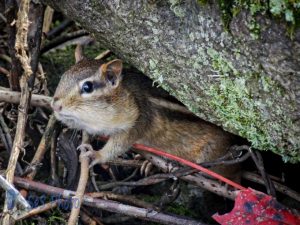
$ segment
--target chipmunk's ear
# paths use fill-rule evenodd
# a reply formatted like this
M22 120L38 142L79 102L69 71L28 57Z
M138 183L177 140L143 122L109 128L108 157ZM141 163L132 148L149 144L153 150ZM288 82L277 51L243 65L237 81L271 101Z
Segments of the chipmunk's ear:
M109 83L112 87L117 87L119 84L121 80L121 76L123 65L121 60L119 59L115 59L105 64L101 65L100 70L101 77L103 77L105 81L105 82Z
M75 52L75 62L77 63L85 58L84 54L83 53L83 49L82 45L78 44L76 47Z

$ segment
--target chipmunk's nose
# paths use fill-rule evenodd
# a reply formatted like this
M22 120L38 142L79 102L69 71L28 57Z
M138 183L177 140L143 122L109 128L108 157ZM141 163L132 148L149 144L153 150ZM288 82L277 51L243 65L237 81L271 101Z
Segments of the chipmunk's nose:
M54 97L51 103L51 105L52 109L56 112L60 112L62 109L62 105L61 100L60 102L58 97Z

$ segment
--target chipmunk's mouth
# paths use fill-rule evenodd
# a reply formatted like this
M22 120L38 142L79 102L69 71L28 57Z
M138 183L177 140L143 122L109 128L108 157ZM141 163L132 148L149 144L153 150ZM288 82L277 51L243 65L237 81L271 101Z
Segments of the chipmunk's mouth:
M54 112L55 117L60 121L67 126L72 129L76 129L85 130L86 128L86 127L82 120L75 115L71 112L59 111L61 112Z
M68 126L73 126L76 122L76 117L75 117L72 115L61 112L54 112L55 117L60 121L67 125Z

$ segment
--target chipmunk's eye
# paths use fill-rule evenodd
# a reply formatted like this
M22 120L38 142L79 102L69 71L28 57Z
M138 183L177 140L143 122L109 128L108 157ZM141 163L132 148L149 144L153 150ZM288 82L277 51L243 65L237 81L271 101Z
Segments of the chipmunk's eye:
M93 84L91 81L88 81L84 82L81 88L81 92L84 93L89 93L93 92L94 89Z

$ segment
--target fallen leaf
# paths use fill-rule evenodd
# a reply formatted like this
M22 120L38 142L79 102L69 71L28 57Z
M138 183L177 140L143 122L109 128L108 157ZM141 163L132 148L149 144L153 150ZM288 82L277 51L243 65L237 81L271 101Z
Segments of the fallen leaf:
M213 215L213 218L222 225L300 225L300 214L295 210L294 214L290 209L280 203L273 197L257 191L250 188L243 190L239 191L235 201L235 205L232 211L226 214L222 215L217 214Z

